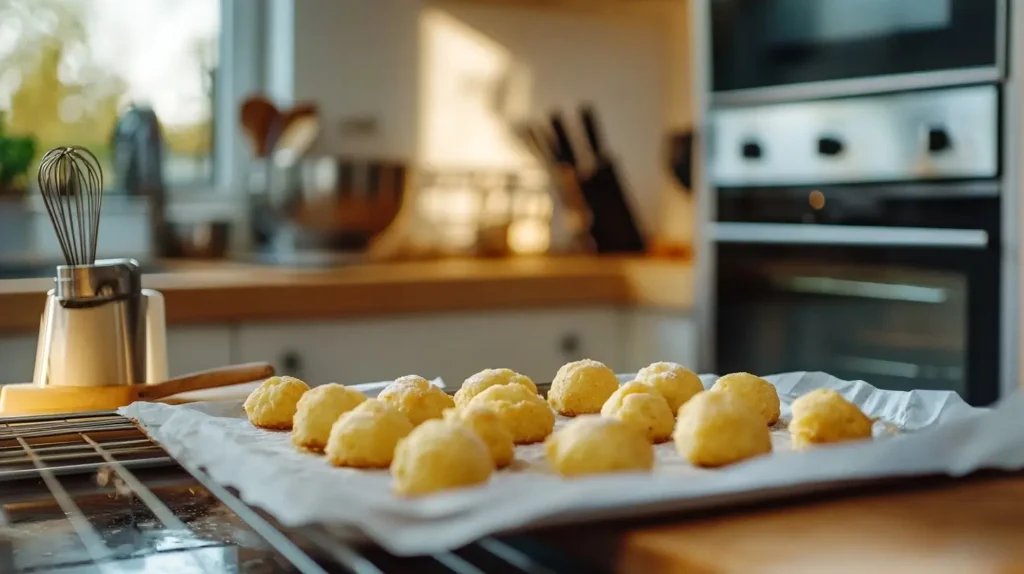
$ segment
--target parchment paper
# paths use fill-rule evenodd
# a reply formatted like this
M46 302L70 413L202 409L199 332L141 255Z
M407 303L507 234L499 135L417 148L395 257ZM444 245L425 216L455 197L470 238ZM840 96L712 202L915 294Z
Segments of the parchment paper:
M488 534L545 522L615 515L677 511L741 500L749 502L772 490L820 491L829 485L865 479L936 474L962 475L983 468L1024 468L1024 395L1016 394L993 409L973 409L954 393L933 391L900 392L879 390L862 381L845 382L824 373L795 372L765 377L777 386L782 402L782 418L773 430L774 453L713 471L690 467L675 453L672 442L656 446L657 462L655 473L609 475L566 480L547 472L541 445L518 447L513 467L495 474L487 485L411 500L392 495L388 472L331 468L322 457L298 452L290 445L288 433L259 430L247 423L240 401L183 405L136 403L120 409L122 414L134 419L175 458L205 468L216 481L237 488L245 502L267 510L286 526L324 524L343 530L356 529L397 555L427 554L456 548ZM793 452L785 429L792 400L820 386L834 388L872 417L877 417L875 440ZM358 386L373 397L386 382ZM716 377L704 374L701 378L708 387Z

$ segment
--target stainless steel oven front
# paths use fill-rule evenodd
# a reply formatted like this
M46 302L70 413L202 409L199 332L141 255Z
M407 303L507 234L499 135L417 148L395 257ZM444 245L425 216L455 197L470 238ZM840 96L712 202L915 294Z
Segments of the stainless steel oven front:
M953 185L941 188L900 186L865 189L839 187L719 190L720 220L713 228L718 267L717 274L716 363L720 372L745 371L769 373L818 369L848 380L866 380L879 387L901 390L924 389L954 390L974 405L990 404L999 396L1000 265L997 186ZM807 224L802 216L817 210L828 212L831 224ZM919 204L922 193L943 196L929 200L923 210Z
M846 379L863 379L885 389L952 389L977 406L990 403L1001 395L1001 339L1003 266L997 86L979 86L955 89L712 111L708 166L715 189L715 215L708 229L716 263L712 283L715 295L713 367L719 372L742 371L769 373L796 370L822 370Z

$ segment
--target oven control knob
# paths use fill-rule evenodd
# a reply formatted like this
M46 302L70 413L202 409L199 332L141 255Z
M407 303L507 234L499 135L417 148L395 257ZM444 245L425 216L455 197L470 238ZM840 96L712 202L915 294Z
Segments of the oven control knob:
M747 140L742 143L741 152L742 157L748 159L758 159L762 157L762 149L760 144L752 140Z
M933 153L947 150L952 147L951 139L948 133L945 129L937 127L928 128L927 139L928 151Z
M838 139L831 137L823 137L818 140L818 150L819 154L829 156L835 156L840 154L844 148L843 143Z

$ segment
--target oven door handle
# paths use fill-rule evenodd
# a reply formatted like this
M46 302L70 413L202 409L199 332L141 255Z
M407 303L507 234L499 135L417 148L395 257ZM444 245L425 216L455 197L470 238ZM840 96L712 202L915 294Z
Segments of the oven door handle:
M850 226L811 224L781 224L720 222L710 225L710 234L713 241L721 243L782 244L827 245L929 247L974 249L985 249L990 241L987 230L976 229L911 228L874 226Z
M785 276L769 277L768 280L775 291L801 295L821 295L851 298L898 301L931 304L945 304L950 298L948 290L943 287L931 287L920 285L889 283L843 279L831 277L799 276Z

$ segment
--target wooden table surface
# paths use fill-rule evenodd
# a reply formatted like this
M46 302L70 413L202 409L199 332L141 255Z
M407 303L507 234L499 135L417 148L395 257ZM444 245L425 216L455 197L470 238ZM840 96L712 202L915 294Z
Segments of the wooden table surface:
M172 272L144 275L143 286L163 292L168 324L220 324L254 321L339 319L383 315L599 305L643 306L688 311L693 305L693 270L690 260L637 257L574 256L570 257L524 257L501 259L452 259L433 261L359 264L328 269L293 269L237 263L182 264ZM52 287L51 279L17 279L0 281L0 332L37 331L46 291Z
M938 481L934 479L904 480L892 491L859 493L821 501L790 503L689 520L668 519L655 526L603 526L582 529L581 534L555 543L586 562L615 564L615 571L633 573L888 573L1001 573L1024 572L1024 475L1002 475Z

